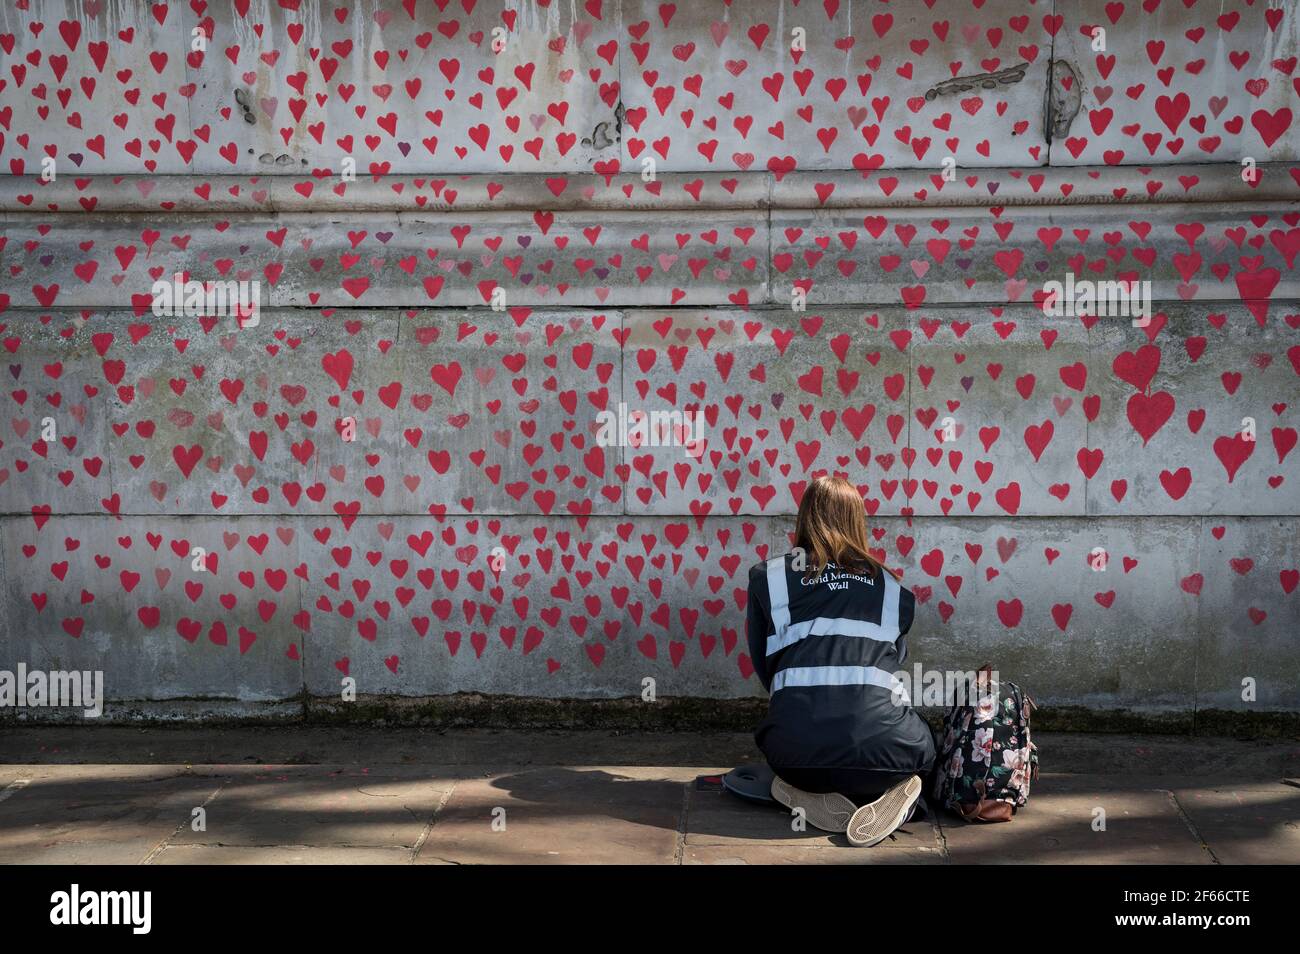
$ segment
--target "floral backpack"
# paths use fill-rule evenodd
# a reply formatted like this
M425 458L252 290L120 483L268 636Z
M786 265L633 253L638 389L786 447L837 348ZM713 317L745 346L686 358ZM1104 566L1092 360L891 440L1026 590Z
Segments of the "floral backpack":
M1031 782L1038 774L1038 754L1030 733L1030 713L1036 704L1015 683L998 683L988 665L978 672L975 684L958 687L959 695L945 711L942 742L933 774L931 793L935 802L961 815L967 821L997 822L1010 821L1018 808L1027 804ZM966 702L975 704L959 704L964 689Z

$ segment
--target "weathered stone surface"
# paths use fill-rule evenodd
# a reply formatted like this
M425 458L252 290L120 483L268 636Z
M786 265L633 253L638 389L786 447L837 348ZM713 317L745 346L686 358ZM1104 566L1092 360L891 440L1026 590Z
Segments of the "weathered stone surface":
M6 413L0 428L0 513L30 513L33 506L48 506L57 513L92 513L104 510L103 500L112 498L112 467L121 465L117 460L110 425L117 420L115 402L109 392L89 335L83 333L65 338L30 317L10 323L0 319L9 342L24 341L20 353L9 352ZM54 439L45 440L47 426Z
M262 846L168 845L151 862L158 865L404 865L411 864L412 852L406 847L383 848L321 847L312 846L296 847Z
M6 667L104 669L109 700L213 696L246 701L288 699L304 685L315 696L339 699L347 674L365 701L392 695L415 696L466 690L582 697L640 696L652 677L657 698L753 692L742 618L745 572L761 556L783 549L791 523L710 518L700 533L692 521L592 519L580 533L563 519L502 523L492 518L404 519L399 527L380 517L360 517L346 533L339 522L286 518L270 532L252 517L222 522L170 519L150 522L160 547L141 537L123 552L114 522L54 519L39 533L30 518L7 519L5 563L32 567L19 578L9 573ZM968 669L990 661L1045 703L1192 711L1199 658L1200 707L1240 709L1241 678L1256 678L1261 708L1288 708L1293 667L1287 567L1294 564L1295 521L1229 520L1231 553L1184 518L1059 523L892 518L876 521L880 553L919 597L911 660L930 667ZM205 543L218 560L218 573L191 573L190 549ZM140 578L129 595L122 589L123 553ZM497 545L505 552L499 580L488 561ZM1106 571L1089 568L1098 546L1106 553ZM1247 635L1252 642L1228 651L1222 647ZM1244 575L1230 561L1254 560ZM51 569L67 562L64 584ZM114 560L101 571L94 555ZM182 588L203 585L195 599Z
M562 768L524 770L513 774L459 782L420 851L416 863L603 864L672 864L677 857L678 827L683 810L683 770L654 768L585 768L581 770Z
M206 830L196 831L188 824L169 841L170 846L198 846L362 848L401 848L414 852L454 782L413 767L372 772L351 767L287 767L267 766L252 770L243 766L236 776L226 779L218 795L206 805Z
M572 211L286 213L239 216L234 221L161 214L144 226L100 213L66 217L3 213L0 225L23 264L24 282L9 293L13 304L35 308L149 308L154 280L181 271L198 281L235 278L262 281L263 306L485 307L499 288L506 307L603 307L791 304L794 288L804 290L810 308L859 303L924 308L942 304L979 303L1001 306L1042 301L1048 281L1064 282L1072 271L1080 280L1148 283L1154 301L1219 303L1245 300L1258 321L1300 294L1291 274L1296 250L1292 217L1273 204L1241 203L1159 204L1126 213L1122 228L1105 206L957 206L938 217L926 208L716 210L701 219L673 211L576 210ZM86 242L122 251L110 258L86 252Z
M12 671L22 661L29 669L102 671L105 696L113 701L207 697L269 703L296 695L302 686L302 633L290 620L298 611L297 577L298 547L294 528L270 529L258 520L155 518L125 526L115 521L56 516L38 532L31 517L3 518L4 566L28 566L24 574L7 573L4 595L9 614L7 637L0 641L0 667ZM193 570L195 546L207 551L199 572ZM80 719L80 707L68 713Z
M616 8L592 16L586 7L523 7L505 11L486 4L411 16L401 3L383 2L369 17L359 10L342 18L312 4L290 11L273 6L258 14L260 36L249 30L249 18L230 7L211 7L201 19L188 9L182 11L186 33L203 24L212 47L188 76L200 85L189 106L194 123L208 121L219 130L231 151L223 157L204 149L206 171L308 172L323 168L341 172L345 156L353 160L355 173L423 171L433 164L464 172L493 171L581 170L618 153L586 142L598 121L611 121L618 98ZM285 55L291 23L309 35L321 58ZM252 123L245 121L235 91L243 92ZM367 113L359 122L358 106Z
M1079 205L1135 206L1196 201L1223 201L1292 202L1300 195L1300 185L1292 176L1289 162L1259 163L1254 178L1244 179L1239 166L1216 164L1167 164L1136 166L1107 166L1104 171L1055 166L1035 168L963 169L949 180L931 170L891 168L865 174L854 171L797 171L772 180L769 202L772 208L794 210L927 207L992 207L1051 205L1064 209ZM99 191L136 201L132 188L96 178L86 188L93 194Z
M909 823L885 842L870 849L854 849L843 835L823 832L808 825L803 832L794 829L792 812L777 804L766 806L747 803L718 788L703 789L690 784L683 862L688 864L939 864L944 860L935 829L929 821Z
M1068 273L1087 280L1148 282L1155 301L1219 302L1249 299L1266 315L1269 300L1294 299L1300 291L1292 275L1291 219L1272 204L1206 204L1191 206L1158 205L1118 218L1108 206L953 208L939 218L926 208L801 210L773 209L770 220L772 239L771 300L788 303L793 287L803 287L811 307L849 303L902 304L914 309L949 303L976 302L999 306L1040 301L1047 281L1065 282ZM1252 255L1243 256L1243 240L1251 242Z
M1212 857L1192 838L1169 790L1145 784L1138 776L1127 780L1084 779L1074 776L1044 774L1033 789L1030 802L1009 824L983 825L966 823L949 814L941 819L945 847L952 863L1011 864L1212 864Z
M1197 707L1245 712L1295 709L1300 699L1300 644L1297 640L1297 602L1300 579L1300 530L1294 521L1263 518L1209 518L1202 521L1197 574L1185 587L1200 588L1200 635L1198 648Z
M880 520L881 544L891 564L904 567L904 582L918 597L917 617L909 642L908 674L917 663L925 669L969 671L990 663L1006 679L1022 685L1041 704L1192 712L1196 698L1198 600L1178 584L1196 571L1196 521L1148 519L1135 524L1117 520L1022 521L917 519L910 528L900 520ZM1100 546L1106 553L1105 570L1094 570L1093 551ZM1165 594L1159 602L1152 600L1153 591Z
M851 473L865 492L871 512L897 512L904 502L901 482L906 466L899 457L908 439L908 389L907 318L897 312L885 318L843 308L824 312L630 312L626 317L624 396L628 410L693 412L695 416L691 434L700 436L694 449L669 434L670 446L629 448L629 513L688 513L692 515L793 513L808 479L824 473Z
M55 767L27 766L21 775L30 783L12 792L0 805L0 864L138 864L151 855L219 786L210 779L178 773L173 766L128 765L86 767Z
M41 159L54 155L63 174L145 171L301 175L323 170L337 176L350 156L359 176L375 171L422 172L431 166L459 173L638 169L648 156L663 170L749 170L925 168L937 175L948 156L963 170L992 165L1024 166L1295 159L1296 137L1285 51L1292 26L1287 9L1244 4L1147 9L1092 1L1044 15L1011 0L940 14L921 0L896 0L887 11L859 0L797 9L769 0L736 7L713 0L686 5L624 0L574 6L419 10L386 0L367 13L349 8L171 8L124 4L66 10L43 2L5 12L0 24L17 63L8 132L0 153L12 173L38 173ZM1048 136L1043 106L1053 59L1052 87L1080 102ZM1106 29L1103 48L1094 49L1094 26Z
M1146 738L1133 751L1121 736L1041 735L1039 745L1075 772L1041 776L1027 805L1010 825L968 825L949 814L906 826L874 849L853 849L838 835L793 832L783 810L752 805L696 781L732 743L713 734L619 736L619 749L637 768L584 760L579 732L557 740L540 733L439 733L446 744L411 751L388 730L365 730L367 746L342 765L316 761L312 737L354 735L356 731L291 728L275 733L275 747L294 753L295 765L256 762L264 730L118 730L81 727L8 732L48 743L18 751L9 744L0 755L23 762L0 765L0 857L9 863L284 864L356 863L909 864L1068 863L1075 864L1214 863L1295 863L1300 792L1257 761L1260 743ZM470 755L490 753L492 764L439 763L445 747ZM239 753L239 765L208 758L221 750ZM1287 746L1273 744L1273 758L1282 758ZM1135 772L1144 763L1162 774Z
M570 520L526 518L506 523L492 518L407 519L385 539L385 521L362 517L347 534L334 534L327 547L350 552L348 565L338 564L302 584L302 605L311 618L306 683L313 696L340 698L343 676L351 676L360 696L431 695L467 691L588 698L641 697L644 705L682 696L728 696L747 691L741 607L749 568L769 542L760 524L742 520L710 520L701 530L685 520L594 520L575 528ZM429 547L427 558L412 547Z
M9 422L16 442L0 449L0 504L10 513L48 504L56 512L267 514L335 514L357 505L372 513L466 512L621 512L621 447L596 445L598 413L616 405L620 387L619 313L555 312L520 314L425 312L344 313L266 312L257 326L238 330L226 320L133 318L119 313L97 317L67 339L40 325L15 328L23 360L11 367L24 390L23 415ZM47 416L58 431L57 442L40 442L39 433ZM343 433L347 421L356 439L348 442Z
M1088 393L1100 396L1099 408L1088 429L1089 452L1099 453L1087 495L1088 514L1270 515L1296 513L1295 424L1291 417L1298 378L1286 355L1295 343L1296 334L1280 322L1256 323L1237 305L1215 309L1182 304L1162 307L1148 329L1134 328L1124 319L1101 320L1091 329Z
M922 596L913 651L945 667L994 660L1049 703L1196 711L1296 708L1296 455L1300 339L1293 11L1258 3L1145 8L1093 2L1029 14L1012 0L942 11L926 0L788 4L619 0L515 9L383 3L362 9L32 4L0 10L0 41L11 64L0 104L0 374L2 660L106 670L112 713L126 717L290 716L355 677L364 705L465 690L549 697L638 698L650 677L660 698L755 695L743 633L745 570L782 549L802 485L821 472L845 473L864 488L880 552ZM176 272L262 283L262 325L244 330L150 313L153 280ZM1035 303L1065 276L1151 282L1157 321L1139 330L1122 318L1045 318ZM618 406L705 413L705 455L598 442L597 414ZM1049 132L1043 94L1062 91L1063 59L1079 72L1080 114ZM1014 82L924 95L938 83L1022 63ZM218 558L216 573L188 570L195 545ZM1107 576L1086 566L1097 547L1110 557ZM1244 677L1257 679L1257 702L1239 700ZM359 441L338 439L341 419L354 419ZM1096 24L1107 28L1107 51L1089 47ZM1257 442L1234 439L1249 416Z
M924 865L944 863L939 850L931 846L901 847L891 844L878 845L869 849L852 847L847 844L808 848L772 847L758 842L744 845L695 847L687 845L682 863L692 865Z
M1291 118L1296 94L1280 53L1292 47L1286 40L1278 47L1278 30L1283 24L1283 8L1269 9L1240 5L1206 8L1161 4L1149 9L1145 5L1108 3L1103 0L1082 0L1059 10L1061 24L1053 54L1069 63L1082 89L1082 107L1068 130L1052 147L1053 164L1081 164L1189 161L1238 163L1250 156L1255 162L1296 158L1300 139Z
M43 158L54 157L56 174L72 176L79 172L126 171L180 173L189 165L177 144L183 140L197 150L188 105L181 89L187 83L186 49L179 12L137 2L70 11L59 5L40 3L0 10L0 32L6 36L6 58L19 67L3 97L4 131L0 154L10 175L40 175Z
M0 215L0 227L15 252L23 248L25 282L8 292L15 306L150 310L154 281L181 272L194 281L255 280L261 282L263 307L486 307L500 288L504 307L540 308L744 304L764 301L768 277L766 219L755 212L716 211L684 228L681 213L613 211L516 211L471 213L286 213L240 216L232 220L159 215L142 224L99 213L41 221L35 216ZM122 253L102 260L83 251L86 242Z
M1041 18L1024 15L1021 5L1003 0L985 5L976 22L936 21L931 8L910 1L886 10L860 3L790 7L764 3L733 6L710 2L665 5L649 0L628 0L621 12L637 42L628 46L637 63L658 67L640 72L624 57L623 95L633 132L626 139L624 153L634 163L645 154L673 169L768 168L780 173L795 169L876 169L882 166L938 169L947 156L960 166L1041 165L1048 161L1040 115L1051 39ZM1024 65L1012 81L929 96L926 92L953 78L1003 70ZM714 114L714 121L701 129L694 114ZM806 50L794 52L798 29L806 36Z
M1088 422L1082 402L1083 381L1088 369L1088 331L1075 319L1048 319L1028 309L1008 309L991 323L972 312L944 312L945 324L923 318L911 325L909 409L908 474L903 486L907 512L930 516L1013 515L1073 516L1083 514L1087 482L1075 459L1088 438Z
M1044 167L1030 171L1010 167L974 169L948 181L931 171L894 168L866 174L847 170L797 171L777 176L772 172L718 173L664 173L651 178L630 172L545 175L368 175L344 182L334 177L214 173L209 175L101 174L43 180L36 176L0 176L0 211L16 213L219 213L228 214L397 212L401 213L581 211L762 210L770 207L788 210L931 207L1077 206L1103 204L1122 207L1193 202L1252 202L1266 204L1294 202L1300 195L1290 162L1260 163L1254 179L1244 179L1238 166L1201 164L1109 167L1084 173L1073 167Z
M51 483L44 457L16 440L2 449L9 509L4 560L12 660L62 659L95 669L95 653L130 646L108 683L111 701L202 696L269 701L293 696L304 651L310 691L336 697L343 668L358 674L362 695L416 695L465 689L584 696L638 696L646 676L667 696L745 693L744 574L751 562L785 549L787 524L753 515L725 517L745 488L774 488L764 512L792 514L800 480L825 470L865 475L883 557L908 569L908 586L943 588L918 619L915 647L940 636L954 611L973 644L937 642L938 655L974 665L995 645L1004 666L1050 701L1190 707L1191 639L1212 652L1225 623L1194 616L1200 509L1279 512L1286 518L1261 525L1260 586L1214 606L1259 615L1284 635L1294 617L1294 490L1287 478L1287 400L1263 408L1274 419L1252 461L1283 466L1247 497L1208 492L1231 486L1221 463L1136 449L1136 426L1117 410L1137 386L1117 371L1120 329L1094 326L1082 352L1080 325L1040 326L1028 314L1008 313L997 327L843 311L821 314L633 313L620 352L614 319L597 328L601 314L532 315L522 325L502 316L370 315L335 319L268 315L259 329L168 336L160 323L134 322L141 343L130 345L129 320L36 326L11 337L28 405L71 400L63 378L78 376L93 388L82 427L76 414L58 414L71 481ZM603 448L601 475L577 441L619 394L640 401L642 392L672 408L720 394L721 447L763 446L763 456L730 460L714 475L674 449ZM991 555L1036 504L1025 492L1016 508L998 501L999 473L1039 493L1037 507L1057 506L1052 486L1067 484L1064 514L1033 529L1040 562L951 592L967 544ZM1189 467L1207 501L1185 518L1134 524L1069 520L1071 501L1102 496L1122 465L1130 479L1126 511L1161 513L1164 485L1148 468ZM1251 332L1254 323L1236 311L1199 360L1238 355L1256 368L1239 386L1258 403L1288 393L1291 370L1279 371L1288 332ZM948 409L961 428L998 426L991 476L974 512L1004 512L1001 525L939 519L945 508L960 518L981 475L973 452L955 460L923 426ZM1197 362L1185 361L1189 315L1177 316L1153 338L1165 353L1159 388L1194 395L1203 387ZM489 479L434 492L435 480L466 473L448 457L441 475L427 454L469 432ZM215 554L228 587L185 595L195 545ZM1292 662L1284 640L1266 650L1258 676L1284 687ZM1038 477L1024 431L1054 423L1038 467L1050 462L1060 477ZM322 431L354 406L364 446L353 448ZM1063 633L1058 650L1003 641L1026 625ZM44 522L45 493L104 515ZM1084 485L1076 448L1102 449L1114 466ZM911 477L888 485L881 447L913 455ZM893 530L886 515L911 490L919 514L914 530ZM912 383L892 403L879 367L890 363ZM1100 546L1121 586L1106 582L1084 562ZM858 444L846 412L878 404ZM511 555L500 582L486 584L495 547ZM471 508L484 512L448 523L417 513ZM455 364L462 372L450 391L429 370ZM1093 394L1101 400L1085 439L1077 424ZM291 451L314 433L318 445L304 467ZM102 357L84 343L111 328L115 338ZM808 471L799 456L800 441L820 442ZM735 496L713 497L738 467ZM798 394L777 414L770 394ZM253 659L229 670L241 642ZM176 368L160 360L171 349L188 364ZM1099 625L1106 642L1076 641ZM663 516L619 517L624 506ZM269 435L261 460L251 434ZM251 662L283 654L270 670ZM531 430L535 411L552 431ZM237 612L213 601L229 592ZM968 399L961 368L974 372ZM344 375L343 351L358 356ZM127 591L121 573L141 576ZM175 409L195 416L184 428Z
M1220 864L1300 864L1300 789L1280 782L1241 782L1220 786L1203 785L1175 788L1179 804Z

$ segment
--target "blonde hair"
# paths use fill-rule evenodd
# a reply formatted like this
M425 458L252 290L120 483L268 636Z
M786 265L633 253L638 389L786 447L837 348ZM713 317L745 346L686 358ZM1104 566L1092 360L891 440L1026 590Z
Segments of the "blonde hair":
M874 578L881 569L898 578L870 553L863 498L854 485L844 478L823 476L815 480L806 488L801 501L796 522L795 544L805 551L809 575L816 576L830 563L844 569L861 571L865 569Z

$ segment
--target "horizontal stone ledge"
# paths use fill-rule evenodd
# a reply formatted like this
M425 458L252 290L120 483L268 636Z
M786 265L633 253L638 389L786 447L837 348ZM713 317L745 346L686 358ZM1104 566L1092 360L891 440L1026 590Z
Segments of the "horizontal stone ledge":
M629 523L669 523L684 524L729 522L788 522L792 533L796 512L792 509L761 513L713 512L703 516L685 512L612 512L577 515L569 513L495 509L467 511L449 509L439 517L426 510L414 511L363 510L346 518L330 512L277 510L266 512L247 510L225 513L168 510L163 512L86 510L39 512L39 520L85 519L111 521L119 525L122 521L166 519L204 521L220 519L262 521L302 520L322 524L358 519L389 521L405 518L446 522L486 519L496 520L582 522L584 526ZM1064 525L1113 523L1126 525L1144 521L1187 521L1189 528L1204 521L1242 520L1300 522L1300 511L1282 512L1220 511L1184 514L1164 512L1119 514L1092 513L1018 513L1013 515L987 512L941 514L932 511L903 514L893 510L868 516L868 525L965 523L976 527L989 520L1030 525L1052 523ZM0 510L0 521L32 522L34 515L32 510Z
M340 178L297 175L65 175L49 183L35 176L0 176L0 213L125 213L408 212L663 210L866 208L1119 204L1234 202L1292 202L1300 200L1300 164L1268 163L1257 166L1258 176L1248 183L1237 164L956 169L954 181L944 181L942 170L909 169L798 171L779 176L767 172L723 173L665 173L648 182L638 174L601 175L592 173L365 176L344 183Z
M348 213L262 212L239 216L167 214L46 216L0 213L0 262L12 275L0 297L0 306L149 308L155 278L181 273L196 281L256 280L264 286L261 306L461 307L494 303L501 292L506 306L639 307L776 303L902 305L917 308L944 302L1007 304L1040 299L1048 281L1132 282L1159 301L1219 302L1250 301L1262 322L1269 300L1300 297L1294 266L1300 251L1300 206L1245 201L1131 206L1126 213L1105 205L953 208L939 217L928 208L729 211L620 210Z
M685 696L661 697L651 706L637 696L609 698L561 698L465 692L431 696L376 695L359 697L356 703L340 703L335 695L314 696L305 693L284 702L248 702L235 699L108 700L100 717L87 721L77 709L28 709L19 716L14 708L0 713L0 723L12 731L49 732L53 726L83 725L156 726L341 726L352 732L363 725L435 730L468 728L494 730L599 732L603 731L750 732L766 713L766 700L759 696L735 697ZM1033 718L1034 733L1148 733L1211 738L1284 739L1300 734L1300 712L1275 709L1240 711L1186 707L1159 710L1058 705L1035 707ZM942 727L942 710L920 706L920 713L936 731ZM1108 752L1105 770L1117 773L1135 769L1117 765ZM1131 758L1134 764L1151 757L1147 748ZM1064 740L1059 734L1053 741L1059 747Z
M756 209L766 207L772 182L769 174L667 173L647 183L638 175L605 176L591 173L558 173L554 174L360 176L349 182L333 177L258 175L66 176L47 184L35 176L0 176L0 212L120 213L415 212L569 211L590 210Z
M0 724L19 732L25 728L91 724L145 726L203 725L208 726L347 726L349 731L375 725L442 730L449 728L573 731L751 732L768 709L762 697L661 696L653 706L636 696L608 699L562 698L500 694L456 693L433 696L373 695L348 704L338 702L337 697L304 695L289 702L255 703L229 699L118 700L106 702L102 717L86 721L78 710L28 709L21 720L15 714L0 715ZM1173 737L1265 739L1288 739L1300 732L1300 712L1276 708L1241 711L1188 707L1165 709L1041 705L1033 711L1034 732L1128 734L1144 732ZM942 728L943 711L919 706L920 713L936 731ZM1131 771L1131 767L1118 768L1108 753L1106 764L1110 772ZM1133 763L1150 758L1148 748ZM1063 740L1059 734L1053 741L1058 747Z
M814 316L824 312L861 309L864 314L902 306L867 302L820 303L810 300L804 312L794 313L786 303L778 301L755 302L743 309L728 303L714 306L682 304L644 305L615 303L604 307L557 304L530 306L525 309L528 316L565 316L577 313L605 314L612 318L621 313L644 312L666 316L704 311L734 312L741 317L761 318L790 314ZM483 304L441 307L427 305L380 305L355 303L324 306L296 303L281 303L261 308L262 322L269 321L268 316L321 315L343 321L353 317L385 314L414 316L434 311L456 314L470 319L499 317L502 313ZM1200 299L1189 302L1174 298L1153 297L1153 312L1156 318L1170 309L1197 305L1231 306L1267 302L1270 312L1263 323L1243 313L1251 322L1262 327L1272 323L1286 321L1292 328L1297 328L1295 315L1286 313L1300 311L1300 296L1277 295L1267 299ZM12 304L0 313L17 322L51 317L79 328L98 317L129 317L135 314L118 305L42 308L24 304ZM973 296L965 301L928 301L919 308L906 310L920 321L932 316L956 313L990 324L998 319L985 312L972 310L996 306L1001 309L1026 307L1024 302L986 301ZM1121 316L1102 317L1097 321L1129 323L1130 319ZM134 317L144 321L159 320L146 311ZM224 315L219 322L234 321ZM198 321L188 316L179 320ZM1035 317L1041 313L1035 306Z
M882 170L872 173L799 171L774 180L769 201L775 209L858 208L888 208L1001 207L1053 205L1127 205L1256 201L1294 202L1300 200L1300 166L1290 163L1272 163L1255 167L1259 174L1252 183L1244 181L1240 165L1231 164L973 169L955 168L953 181L944 181L941 170Z

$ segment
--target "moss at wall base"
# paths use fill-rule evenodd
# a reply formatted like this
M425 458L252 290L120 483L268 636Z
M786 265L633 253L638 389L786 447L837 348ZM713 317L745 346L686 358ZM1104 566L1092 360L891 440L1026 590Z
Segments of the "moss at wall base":
M262 706L230 700L186 700L112 703L100 719L90 720L55 709L0 711L0 726L51 724L123 724L185 727L235 725L392 725L446 728L651 730L656 731L752 731L766 714L766 700L760 698L716 699L692 697L662 698L652 704L635 697L608 699L562 699L462 693L436 697L364 696L354 703L305 696ZM1198 712L1102 709L1080 706L1046 707L1034 710L1033 727L1038 731L1232 737L1246 739L1300 738L1300 712L1204 710ZM921 712L932 726L940 725L941 711L923 708Z

